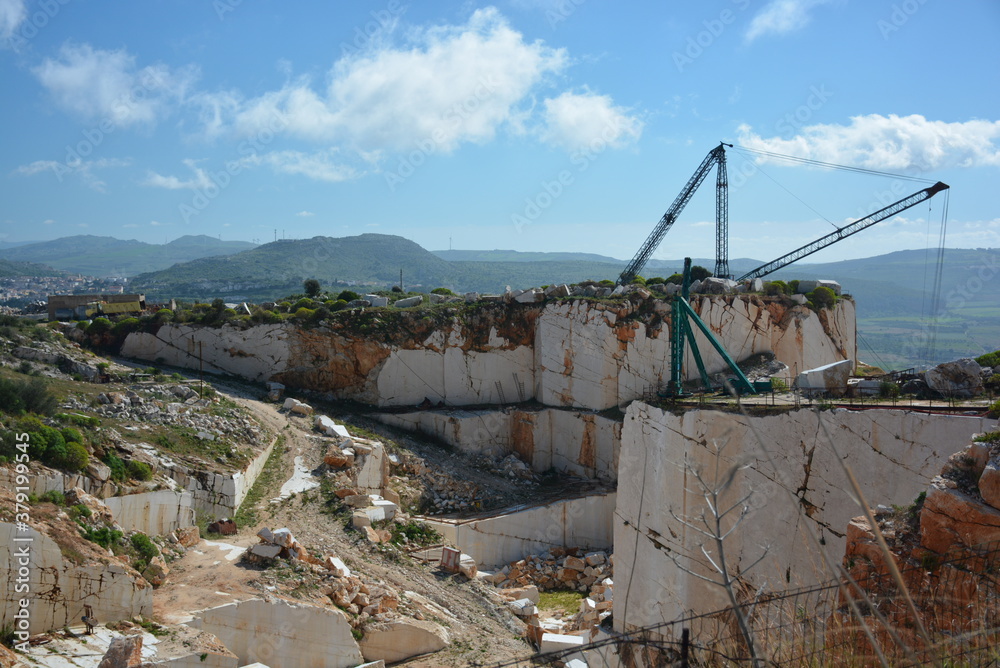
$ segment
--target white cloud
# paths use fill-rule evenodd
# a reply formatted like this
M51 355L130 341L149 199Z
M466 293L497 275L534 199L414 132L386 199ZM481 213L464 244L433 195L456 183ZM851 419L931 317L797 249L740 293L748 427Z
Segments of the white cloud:
M183 101L197 76L196 68L173 70L163 64L159 64L138 68L134 57L123 49L110 51L92 48L89 44L78 45L67 42L61 48L57 57L46 59L32 71L62 109L88 120L109 121L120 126L151 125L168 112L172 104Z
M164 223L154 220L153 220L148 224L152 227L157 227L166 225L168 224Z
M771 34L780 35L799 30L805 27L811 20L810 12L816 7L830 2L832 0L771 0L753 17L745 35L746 42L750 42L760 37Z
M849 125L819 124L802 127L797 135L789 139L774 137L760 137L750 126L742 125L738 128L739 143L750 148L828 162L881 170L926 172L955 167L1000 166L1000 121L976 120L961 122L931 121L920 115L902 116L873 114L853 117Z
M490 141L502 125L514 119L532 91L546 76L563 70L569 61L564 50L549 48L539 41L529 43L492 7L475 11L464 25L434 26L410 31L403 46L393 47L380 40L365 51L344 56L334 64L325 87L316 89L308 79L300 78L275 91L244 101L231 92L198 98L206 128L217 131L228 114L237 133L251 136L266 127L279 128L290 134L315 141L334 142L358 151L409 150L423 146L427 152L449 153L463 143Z
M96 160L88 161L80 160L71 164L66 164L52 160L40 160L15 168L14 173L24 176L32 176L46 172L52 172L61 183L65 176L79 176L88 187L99 192L106 192L106 183L95 172L99 170L111 168L124 167L131 165L131 159L119 159L103 158Z
M42 224L47 225L51 225L55 223L55 220L51 219L45 219Z
M295 214L296 216L303 217L311 217L315 215L312 211L303 210Z
M329 149L310 153L290 150L272 152L247 158L242 162L246 165L267 165L277 172L281 173L302 175L314 180L330 182L339 182L359 178L364 173L344 163L336 149Z
M0 42L4 43L8 43L22 23L27 17L27 9L23 0L0 0Z
M598 147L602 149L608 147L620 148L639 140L644 124L638 117L630 114L628 109L615 106L611 97L590 92L574 93L568 91L555 98L545 99L544 104L542 138L545 142L565 148L570 151L588 147Z
M214 184L206 171L197 166L196 160L186 159L181 162L193 171L193 175L191 178L184 180L174 176L164 176L152 171L148 173L147 178L143 181L142 185L162 188L174 190L179 189L188 189L197 190L210 187Z

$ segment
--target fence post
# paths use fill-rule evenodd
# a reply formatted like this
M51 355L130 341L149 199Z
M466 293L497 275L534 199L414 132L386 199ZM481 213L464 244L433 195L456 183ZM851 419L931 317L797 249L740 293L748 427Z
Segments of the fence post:
M688 668L689 664L689 655L690 633L688 628L682 628L681 651L681 657L680 659L682 668Z

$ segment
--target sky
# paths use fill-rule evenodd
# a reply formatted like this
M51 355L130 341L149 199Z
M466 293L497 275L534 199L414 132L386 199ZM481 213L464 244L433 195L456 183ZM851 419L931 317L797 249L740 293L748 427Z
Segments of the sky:
M818 262L938 246L943 227L948 248L1000 248L1000 209L995 200L1000 163L1000 1L984 0L711 0L700 2L613 2L601 0L516 0L476 2L209 0L0 0L0 242L38 241L85 233L160 243L191 233L250 241L376 233L401 235L429 249L498 249L589 252L625 259L632 257L706 155L722 141L729 143L729 256L770 260L907 195L941 179L952 190L810 257ZM714 171L690 201L653 258L714 255ZM829 169L762 156L751 149L900 175L896 177Z

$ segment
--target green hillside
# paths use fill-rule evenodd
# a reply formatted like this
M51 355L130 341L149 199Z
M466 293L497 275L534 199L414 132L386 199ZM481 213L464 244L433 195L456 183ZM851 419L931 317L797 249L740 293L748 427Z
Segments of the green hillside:
M21 261L42 263L64 271L101 277L110 276L133 276L141 272L166 268L175 264L210 256L226 255L253 248L253 244L242 241L224 241L203 235L193 236L184 236L165 244L151 244L134 240L121 240L111 237L88 235L78 235L0 250L0 259L15 259Z
M64 272L59 271L43 265L29 262L15 261L4 259L0 259L0 278L6 278L22 276L61 276Z

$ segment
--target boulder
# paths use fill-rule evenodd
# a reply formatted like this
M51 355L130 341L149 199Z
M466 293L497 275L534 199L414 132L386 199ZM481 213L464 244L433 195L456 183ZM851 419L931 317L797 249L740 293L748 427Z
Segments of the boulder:
M736 290L736 282L728 279L715 277L707 277L700 284L696 291L693 285L690 291L707 294L725 294Z
M970 357L949 362L943 363L925 372L924 378L929 388L947 397L967 398L983 393L982 377L980 373L982 367Z
M986 504L996 509L1000 509L1000 454L990 458L986 464L980 477L978 485L980 493Z
M423 297L420 295L418 295L413 297L405 298L395 301L393 305L397 308L405 308L419 306L423 301Z
M235 523L232 519L225 518L223 519L209 524L207 528L209 532L218 533L222 535L235 535L237 532L237 527Z
M362 654L366 661L383 660L387 663L396 663L411 657L438 651L447 646L450 641L447 631L439 625L430 621L410 619L399 619L387 623L370 626L359 643Z
M825 287L832 290L837 296L841 295L842 287L837 281L824 279L817 280L800 280L798 284L796 292L800 294L805 294L813 291L818 287Z
M120 636L113 638L107 651L99 663L97 668L139 668L143 662L142 655L143 636L138 635Z
M947 554L950 550L975 547L1000 540L1000 510L978 501L959 490L951 488L948 481L937 476L932 483L921 511L920 526L922 546L940 554Z
M249 554L259 558L269 560L278 558L283 548L278 545L261 543L250 546L247 551Z
M795 304L804 306L809 302L805 295L801 294L794 294L789 297Z
M841 391L846 390L848 379L854 366L852 360L844 360L801 372L796 380L796 386L803 390Z
M151 559L149 563L142 573L143 577L151 584L155 587L161 586L165 583L170 570L165 561L161 555L157 555Z
M534 603L529 598L524 598L509 602L508 607L513 613L519 617L528 617L537 614L537 609Z
M190 526L186 527L182 527L176 531L177 540L179 544L187 548L192 547L200 542L200 530L198 526Z
M480 296L478 292L469 292L464 294L464 299L466 303L472 303L478 301Z
M554 285L545 290L546 296L554 298L567 297L570 295L570 288L565 284L560 284L558 285Z
M280 528L272 532L271 542L276 545L286 548L290 548L293 544L297 542L289 529L285 528Z
M538 289L532 289L519 294L513 298L515 302L528 304L529 303L535 303L544 301L545 297L545 293Z
M351 571L342 560L337 557L331 556L327 556L324 560L324 566L339 577L351 577Z

